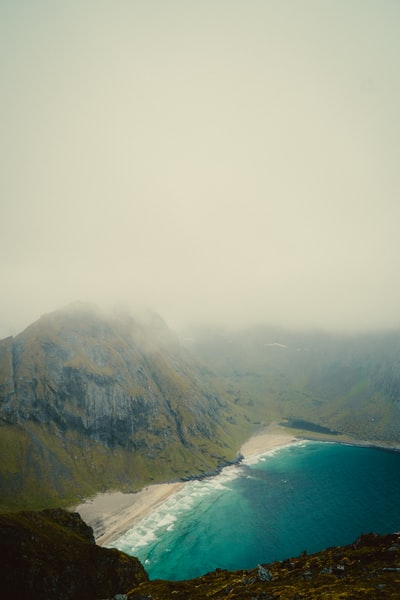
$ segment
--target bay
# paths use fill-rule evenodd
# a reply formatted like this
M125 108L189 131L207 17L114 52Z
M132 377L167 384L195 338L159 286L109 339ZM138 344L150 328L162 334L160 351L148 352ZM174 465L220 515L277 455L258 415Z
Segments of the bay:
M362 533L370 532L383 533L400 530L400 453L377 449L321 442L299 442L225 469L217 476L198 481L191 481L111 545L140 558L151 578L175 580L192 578L217 568L230 569L244 569L297 555L304 551L311 553L330 546L351 543Z

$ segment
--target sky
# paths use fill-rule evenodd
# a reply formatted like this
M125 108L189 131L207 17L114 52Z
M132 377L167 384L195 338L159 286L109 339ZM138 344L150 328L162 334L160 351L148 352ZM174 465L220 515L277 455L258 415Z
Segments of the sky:
M62 0L0 0L0 337L16 334L39 316L77 300L132 308L147 306L156 311L177 331L189 326L218 325L238 328L258 323L352 331L400 327L400 3L396 0Z

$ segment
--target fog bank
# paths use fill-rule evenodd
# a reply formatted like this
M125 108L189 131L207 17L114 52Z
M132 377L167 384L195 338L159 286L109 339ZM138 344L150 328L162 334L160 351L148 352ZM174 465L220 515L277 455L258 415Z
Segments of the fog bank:
M397 115L400 102L400 4L386 0L289 1L229 0L190 2L182 0L92 1L4 0L0 6L1 90L2 98L0 150L0 337L16 333L42 314L79 299L107 305L148 306L160 313L173 328L210 323L237 327L263 322L295 327L353 330L400 327L400 287L398 274L400 205L400 122Z

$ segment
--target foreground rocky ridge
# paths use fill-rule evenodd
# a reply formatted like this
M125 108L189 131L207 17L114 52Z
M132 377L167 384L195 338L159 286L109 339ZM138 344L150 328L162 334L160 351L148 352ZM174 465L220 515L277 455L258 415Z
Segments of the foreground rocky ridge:
M94 542L92 530L81 519L78 514L59 510L48 510L39 512L26 512L0 515L0 588L4 597L17 597L23 600L95 600L101 598L112 598L119 594L127 600L165 600L170 598L186 600L215 599L281 600L359 598L399 598L400 574L400 534L377 535L372 533L360 536L352 545L330 548L311 555L303 555L267 565L259 565L250 570L236 571L217 570L192 580L172 582L158 580L150 581L139 561L118 551L97 547Z
M147 574L138 560L114 549L101 548L95 544L92 529L83 522L77 513L69 513L60 509L52 509L38 512L24 512L0 515L0 588L3 597L17 598L22 600L45 599L72 600L111 597L118 593L126 591L141 582L147 580Z
M310 600L333 599L399 599L400 580L400 534L380 535L370 533L359 537L353 544L342 547L334 547L308 556L304 555L265 565L258 565L254 570L228 571L218 570L190 581L175 582L157 581L144 582L128 594L129 600L164 600L169 597L178 600L204 600L205 598L239 600Z

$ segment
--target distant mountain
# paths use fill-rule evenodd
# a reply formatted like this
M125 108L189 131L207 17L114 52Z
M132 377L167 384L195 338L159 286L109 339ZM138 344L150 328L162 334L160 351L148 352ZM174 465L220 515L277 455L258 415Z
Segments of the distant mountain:
M45 315L16 337L0 340L0 498L2 507L38 507L63 504L104 489L137 489L152 481L182 478L210 472L234 459L239 442L233 407L225 395L222 387L193 360L160 318L155 315L139 320L126 315L109 316L89 305L75 304L67 308Z
M236 332L217 330L205 332L192 332L187 339L187 345L195 356L226 381L232 397L236 398L236 407L246 407L253 420L263 423L281 419L308 420L321 426L335 429L361 440L374 440L378 442L400 442L400 331L350 335L333 335L321 332L290 331L271 327L259 327Z

